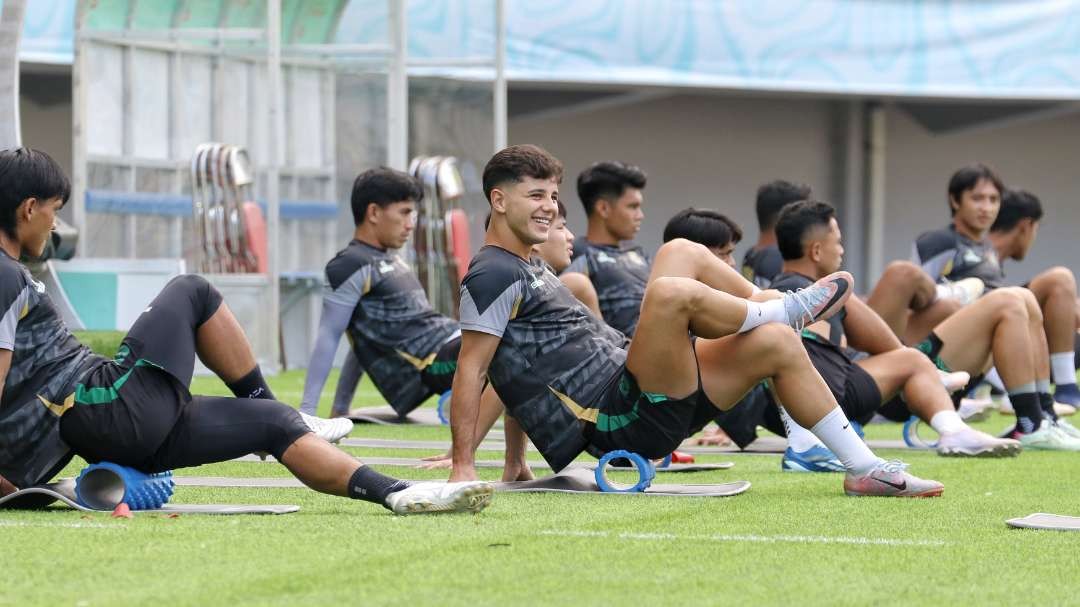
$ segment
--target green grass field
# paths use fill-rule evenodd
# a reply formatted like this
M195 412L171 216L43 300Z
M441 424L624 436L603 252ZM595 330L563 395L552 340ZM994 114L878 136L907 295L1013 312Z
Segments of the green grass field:
M839 474L797 475L779 472L779 455L699 456L698 461L736 461L732 470L685 475L682 482L703 483L745 479L754 483L750 492L727 500L625 496L499 495L481 515L398 518L375 506L298 489L202 489L177 487L174 503L290 503L302 506L299 513L273 517L165 517L139 513L131 521L58 509L45 512L4 512L0 517L4 545L2 605L323 605L621 604L683 605L694 604L1070 604L1077 589L1072 569L1080 549L1080 534L1010 530L1003 519L1039 511L1080 515L1080 455L1026 452L1017 459L976 461L940 458L929 452L885 450L882 456L907 460L916 474L944 481L947 490L941 499L913 500L844 497ZM279 464L227 463L186 470L179 474L235 476L286 476ZM449 429L358 426L352 436L448 440ZM269 380L279 399L298 403L303 372L290 372ZM411 478L444 478L445 473L386 467L382 471ZM900 438L900 426L871 425L867 433L874 438ZM194 392L227 394L218 380L197 378ZM349 449L357 455L416 456L420 451ZM380 404L377 394L367 382L358 391L357 404ZM1009 419L996 415L981 428L997 432ZM63 475L76 475L83 462L74 462ZM497 470L481 470L483 477L497 479ZM319 412L329 409L329 387Z

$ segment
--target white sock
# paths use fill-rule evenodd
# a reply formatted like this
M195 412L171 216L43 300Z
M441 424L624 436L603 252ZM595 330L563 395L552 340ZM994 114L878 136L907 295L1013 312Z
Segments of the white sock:
M1076 384L1075 351L1069 351L1050 354L1050 359L1052 374L1052 378L1055 384Z
M822 444L814 434L801 426L791 418L783 407L778 407L781 419L787 432L788 446L797 452L804 452L814 447Z
M1007 392L1002 380L995 366L985 374L985 380L995 388L1003 392Z
M837 456L844 465L848 472L859 475L867 473L882 462L857 435L842 410L837 406L812 427L811 431Z
M775 299L762 302L757 302L745 300L746 308L746 317L737 333L743 333L763 324L770 322L776 322L787 323L787 316L784 305L784 299Z
M968 428L967 424L963 421L955 410L949 409L936 413L931 417L930 424L940 435L962 431Z

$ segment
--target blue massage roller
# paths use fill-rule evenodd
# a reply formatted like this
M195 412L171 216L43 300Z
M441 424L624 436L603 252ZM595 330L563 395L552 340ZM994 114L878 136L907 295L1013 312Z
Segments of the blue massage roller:
M918 430L923 421L916 416L912 416L903 424L903 439L905 443L909 448L922 449L931 449L936 448L938 442L925 440L919 436Z
M158 509L168 502L174 491L174 484L171 471L149 474L124 466L109 462L101 462L87 466L82 470L76 480L76 499L81 505L96 510L110 511L121 503L126 503L132 511Z
M637 453L624 450L615 450L602 455L595 470L595 480L601 492L618 492L622 493L643 492L650 486L655 477L656 471L652 461ZM638 482L630 487L619 486L612 483L607 477L607 467L610 460L624 458L629 461L638 472L639 476Z
M437 413L440 423L444 425L449 425L449 403L452 392L449 390L440 395L437 404Z

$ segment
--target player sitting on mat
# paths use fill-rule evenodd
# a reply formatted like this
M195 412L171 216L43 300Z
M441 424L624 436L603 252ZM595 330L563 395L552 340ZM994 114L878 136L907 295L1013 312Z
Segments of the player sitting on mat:
M338 385L332 416L347 415L354 389L364 369L392 409L403 417L433 395L449 390L454 373L460 338L457 322L434 311L413 270L395 252L406 243L414 227L416 204L423 199L423 188L413 176L387 168L376 168L360 174L354 182L351 197L355 229L353 240L327 263L322 313L317 338L308 366L301 409L313 414L343 333L348 335L351 348Z
M542 149L527 145L509 147L495 154L483 170L483 185L493 212L485 243L473 260L461 288L462 345L452 392L453 481L475 479L474 454L481 393L486 375L521 431L517 440L507 440L506 470L525 469L524 448L526 434L556 472L564 468L585 450L595 455L623 448L649 458L662 458L716 415L716 406L728 407L763 379L771 377L794 418L811 429L842 459L848 472L843 485L849 495L939 496L943 485L907 474L904 464L881 460L860 440L808 358L793 329L827 317L843 306L852 288L850 275L840 272L794 294L762 293L701 245L680 239L664 244L655 258L635 335L626 351L622 334L592 316L546 268L528 261L533 245L545 242L556 214L561 163Z
M1016 440L999 439L970 428L959 416L933 362L917 349L904 347L882 319L864 302L853 296L827 323L817 323L802 330L803 342L811 360L846 413L864 425L886 403L897 410L885 416L904 421L913 413L933 426L941 436L937 449L939 454L957 456L1011 456L1019 453L1020 445ZM833 206L823 202L803 201L788 206L781 213L775 228L779 249L784 259L783 272L774 278L772 287L781 291L795 291L809 287L817 280L840 269L844 255L840 231ZM791 456L799 463L815 464L813 454L799 453L800 444L791 444L784 460ZM1026 338L1029 327L1024 316L1017 328ZM1033 361L1028 348L1026 364L1030 372ZM849 346L869 356L856 358ZM787 427L794 423L780 411ZM984 365L987 357L984 351L979 362ZM898 393L903 398L891 401Z
M952 220L948 227L919 235L914 246L914 260L936 281L957 281L971 276L980 279L988 290L1005 286L1005 277L994 241L988 235L999 214L1004 186L999 176L987 166L978 164L957 170L949 181L947 197ZM1045 334L1049 348L1055 400L1073 407L1080 407L1080 391L1076 384L1075 352L1074 347L1077 325L1076 283L1071 271L1063 267L1057 267L1036 276L1027 286L1034 293L1042 311ZM1037 231L1037 219L1018 210L1001 223L997 242L1002 245L1002 252L1014 258L1023 258Z
M787 205L797 201L806 200L811 196L811 188L803 184L798 184L783 180L775 180L759 186L755 201L755 211L759 227L758 241L745 253L741 270L743 276L760 288L767 289L772 279L782 271L783 260L776 245L775 224L781 210Z
M374 502L400 513L482 509L492 497L490 483L410 483L377 473L313 433L296 410L273 399L238 322L218 292L205 278L191 274L172 279L134 323L113 360L100 357L78 342L64 324L44 288L17 259L41 255L58 214L70 194L70 184L58 165L45 153L24 149L0 151L0 413L0 474L17 487L25 488L50 481L76 454L90 462L108 461L151 473L229 460L254 452L267 452L279 460L300 480L316 491ZM196 355L237 397L191 396L189 389Z
M594 164L579 175L577 182L578 194L588 218L586 237L575 240L573 262L566 272L585 274L592 282L599 297L599 305L604 321L628 337L632 337L636 328L641 302L649 274L649 259L641 247L627 244L638 233L643 217L643 191L646 185L646 175L640 168L614 161L607 161Z

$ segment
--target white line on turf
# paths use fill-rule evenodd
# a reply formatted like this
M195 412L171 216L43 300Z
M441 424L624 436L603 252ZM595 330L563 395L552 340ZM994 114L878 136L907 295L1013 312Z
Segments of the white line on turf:
M126 527L119 525L111 525L92 523L79 523L41 522L0 520L0 527L25 527L64 528L88 528L111 529L126 529Z
M594 538L607 538L627 540L658 541L698 541L776 543L780 542L793 543L842 544L904 546L945 546L947 542L936 540L912 540L858 537L841 537L790 535L773 535L769 536L752 534L742 535L719 534L709 535L681 535L666 533L637 533L625 532L615 533L599 531L544 530L539 533L546 536Z

